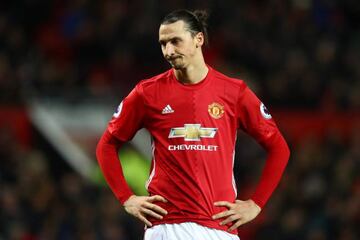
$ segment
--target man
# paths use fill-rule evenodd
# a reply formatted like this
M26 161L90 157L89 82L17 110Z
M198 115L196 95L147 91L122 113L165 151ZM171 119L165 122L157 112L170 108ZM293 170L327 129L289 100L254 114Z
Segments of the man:
M266 108L246 85L243 81L227 77L205 64L201 48L207 40L206 17L205 12L192 12L185 10L177 10L166 16L160 25L159 40L164 57L173 68L150 79L141 81L121 103L109 124L97 147L97 157L108 184L127 212L144 222L147 226L144 239L148 240L153 239L239 239L236 234L239 226L254 219L260 212L280 180L289 157L289 150L286 143ZM234 152L237 132L239 128L245 131L254 138L267 150L268 156L260 181L252 198L245 201L236 200L236 187L233 174ZM153 157L150 176L146 186L150 196L137 196L132 193L124 178L117 153L123 143L130 140L138 129L145 127L152 136Z

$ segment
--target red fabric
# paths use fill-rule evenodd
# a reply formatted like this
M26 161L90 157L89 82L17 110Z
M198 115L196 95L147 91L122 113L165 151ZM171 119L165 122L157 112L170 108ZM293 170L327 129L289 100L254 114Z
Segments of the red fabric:
M122 205L133 193L132 191L126 182L121 166L118 155L118 150L122 144L122 143L114 137L107 131L105 131L99 142L97 146L96 153L99 164L107 182L116 197Z
M251 198L256 204L263 208L278 184L280 180L289 158L290 152L288 147L284 139L280 134L276 134L272 139L261 145L267 150L267 157L266 161L259 183L256 188L255 192Z
M246 88L241 95L238 105L240 128L241 128L250 135L260 144L266 149L268 155L266 161L264 169L261 176L260 181L256 188L255 192L251 198L257 205L263 208L279 182L288 161L290 152L286 143L280 132L277 128L275 123L267 109L249 88Z
M262 208L276 186L280 178L288 158L288 149L275 123L262 103L246 85L243 81L230 78L209 67L209 73L201 82L191 85L184 85L177 81L172 69L148 80L141 81L129 95L122 101L108 126L108 131L121 142L129 141L140 128L146 128L152 136L153 142L153 151L152 170L148 184L148 190L151 195L160 195L166 198L168 203L157 203L169 212L162 220L149 219L154 225L165 223L196 222L205 226L222 230L227 230L229 226L219 226L220 220L213 220L211 216L224 210L224 207L216 207L212 204L217 201L225 201L234 202L237 194L233 173L234 155L237 129L242 129L254 138L268 150L269 154L262 178L252 199ZM110 185L119 199L128 199L130 192L121 189L128 188L124 180L112 180ZM103 169L113 172L111 180L116 176L115 170L110 166ZM116 163L117 169L120 164ZM217 105L217 109L212 108Z

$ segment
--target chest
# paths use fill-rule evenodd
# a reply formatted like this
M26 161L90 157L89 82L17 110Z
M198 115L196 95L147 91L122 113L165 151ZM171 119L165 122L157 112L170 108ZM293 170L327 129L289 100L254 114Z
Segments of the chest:
M226 89L213 87L209 87L207 88L193 90L173 88L168 88L158 92L152 96L146 104L148 129L160 131L162 130L167 131L174 128L186 128L188 133L192 131L199 132L199 129L206 128L218 128L222 126L234 123L236 120L236 113L235 109L236 101L235 97L227 93Z

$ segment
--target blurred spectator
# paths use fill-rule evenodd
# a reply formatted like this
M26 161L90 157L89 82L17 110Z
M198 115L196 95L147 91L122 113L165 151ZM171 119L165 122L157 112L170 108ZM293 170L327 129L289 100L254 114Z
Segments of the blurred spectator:
M359 106L360 86L360 64L359 25L354 22L358 15L356 11L360 7L353 1L324 1L320 0L298 1L228 1L226 5L217 0L206 3L199 1L178 1L167 5L164 1L151 1L145 4L139 1L78 1L19 1L20 6L15 4L5 4L0 13L0 81L2 102L21 98L20 89L26 94L85 94L98 97L112 95L118 98L124 96L140 80L166 69L167 65L162 59L160 48L156 48L158 25L161 15L174 8L209 8L212 12L210 23L210 42L211 46L207 52L209 62L231 74L235 72L237 77L251 76L249 80L259 86L258 91L270 105L313 108L330 105L334 108L345 109L354 109ZM27 78L21 77L26 65ZM35 19L30 13L26 10L34 11ZM223 63L232 67L231 72ZM226 17L219 12L227 12Z

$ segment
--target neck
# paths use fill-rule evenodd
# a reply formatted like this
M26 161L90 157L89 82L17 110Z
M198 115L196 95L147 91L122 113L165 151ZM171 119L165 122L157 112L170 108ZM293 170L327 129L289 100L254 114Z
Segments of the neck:
M209 70L204 61L199 61L198 64L192 64L182 69L176 69L174 72L177 79L184 84L195 84L201 82L206 76Z

